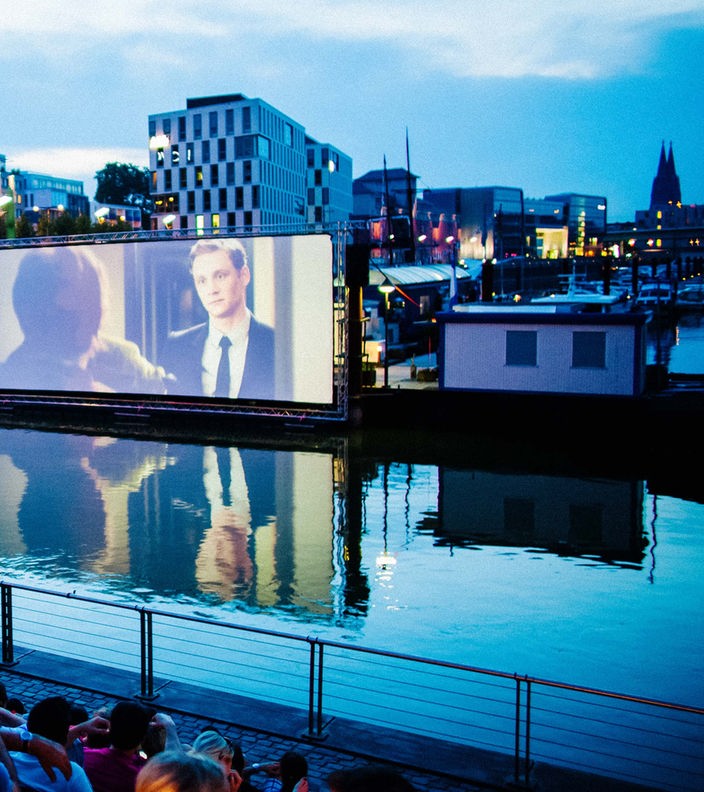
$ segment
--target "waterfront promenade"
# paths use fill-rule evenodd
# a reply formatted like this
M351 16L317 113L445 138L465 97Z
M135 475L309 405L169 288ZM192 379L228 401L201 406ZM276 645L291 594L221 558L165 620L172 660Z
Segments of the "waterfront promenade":
M230 694L224 694L178 683L163 682L156 690L156 697L147 702L156 709L173 716L183 743L189 744L205 726L213 726L243 747L248 763L276 761L286 750L296 750L307 758L312 792L327 792L325 779L334 770L369 764L380 764L393 767L411 781L419 792L475 792L488 789L533 789L548 792L597 792L647 792L645 787L549 766L534 767L529 786L516 783L512 758L427 738L335 719L324 739L312 740L305 736L305 721L301 713ZM0 666L0 682L5 684L9 696L19 698L27 709L46 696L61 695L91 712L114 704L117 700L133 698L139 689L138 675L33 651L17 653L18 662L11 666Z

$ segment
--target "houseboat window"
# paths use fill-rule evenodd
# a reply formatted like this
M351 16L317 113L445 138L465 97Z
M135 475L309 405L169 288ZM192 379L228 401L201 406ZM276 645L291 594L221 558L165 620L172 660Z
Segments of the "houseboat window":
M506 331L506 365L513 366L537 366L537 331Z
M573 368L605 368L606 334L603 332L594 332L576 331L573 334L572 353L572 364Z

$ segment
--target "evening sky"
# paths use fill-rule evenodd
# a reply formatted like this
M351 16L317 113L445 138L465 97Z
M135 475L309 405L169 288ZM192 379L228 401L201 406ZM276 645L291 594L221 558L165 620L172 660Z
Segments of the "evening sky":
M304 124L307 134L353 156L355 177L382 166L405 167L407 129L411 170L419 176L419 188L497 185L522 187L527 198L565 191L607 196L609 220L631 220L636 209L647 208L661 144L672 141L684 202L704 204L704 0L538 0L532 3L514 0L437 0L428 3L411 0L201 0L122 0L118 4L101 0L34 0L5 7L0 28L0 61L3 77L0 153L7 154L9 167L84 180L87 194L94 196L94 172L110 160L148 165L147 115L183 109L189 97L236 93L259 97Z

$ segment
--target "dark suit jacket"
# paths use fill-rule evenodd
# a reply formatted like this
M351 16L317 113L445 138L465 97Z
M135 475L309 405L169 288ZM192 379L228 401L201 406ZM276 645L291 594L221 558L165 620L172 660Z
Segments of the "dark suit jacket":
M175 378L175 382L167 383L168 393L182 395L203 395L202 384L202 358L204 346L208 335L208 322L187 329L171 333L166 342L162 364L166 371ZM270 400L275 399L274 377L274 330L252 317L242 381L238 398Z

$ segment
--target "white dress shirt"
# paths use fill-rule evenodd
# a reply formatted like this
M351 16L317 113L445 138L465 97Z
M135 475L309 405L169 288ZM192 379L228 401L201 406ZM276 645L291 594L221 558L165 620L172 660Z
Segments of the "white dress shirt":
M251 312L247 310L246 317L234 330L227 334L232 344L229 349L230 377L230 398L237 398L241 386L246 356L251 318ZM223 336L211 323L203 352L202 361L203 372L202 377L203 393L207 396L213 396L216 385L217 373L221 355L220 341Z

